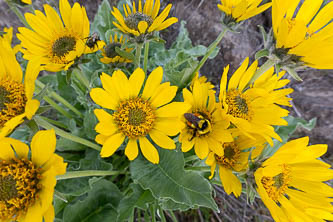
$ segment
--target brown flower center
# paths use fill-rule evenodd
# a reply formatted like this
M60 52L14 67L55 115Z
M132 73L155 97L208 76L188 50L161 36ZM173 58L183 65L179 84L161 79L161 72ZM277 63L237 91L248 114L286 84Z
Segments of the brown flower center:
M243 94L237 90L235 89L234 89L227 92L226 101L224 102L226 102L228 106L228 110L227 113L235 117L244 119L249 120L251 120L251 109L249 105L248 98Z
M5 123L14 117L23 113L24 113L25 107L27 100L25 93L24 86L22 83L19 83L6 78L0 80L0 127L3 127Z
M62 57L69 53L71 51L75 49L76 41L77 40L73 37L69 36L63 36L65 37L61 37L54 42L52 46L52 50L53 56Z
M138 29L138 25L140 21L144 21L147 22L149 28L152 23L153 23L153 19L149 16L145 14L138 12L136 12L136 13L128 15L129 16L125 18L125 23L129 28L134 30L139 31Z
M151 106L149 102L144 100L138 97L136 98L130 99L126 101L122 101L117 111L113 115L114 118L119 128L124 134L130 138L135 138L147 135L152 128L153 128L153 124L155 120L154 110Z
M28 208L32 206L35 202L38 197L37 193L41 190L41 185L39 182L41 179L41 168L36 168L32 162L32 161L25 159L15 159L17 158L8 161L4 160L0 161L0 167L1 171L0 178L0 221L13 220L17 220L23 215L27 212Z

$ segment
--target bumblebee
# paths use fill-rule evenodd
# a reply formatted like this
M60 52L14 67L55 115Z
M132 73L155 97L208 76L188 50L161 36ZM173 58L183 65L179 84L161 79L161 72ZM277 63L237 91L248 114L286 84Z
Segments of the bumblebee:
M94 49L97 45L98 47L98 41L100 41L100 38L98 33L96 32L95 31L92 35L87 37L86 40L87 38L86 43L86 47L87 45L90 49Z
M196 114L190 113L185 113L184 116L187 121L187 126L193 129L193 133L192 138L188 141L190 141L196 136L204 135L210 132L211 130L211 125L210 121L203 116L203 115L195 113Z

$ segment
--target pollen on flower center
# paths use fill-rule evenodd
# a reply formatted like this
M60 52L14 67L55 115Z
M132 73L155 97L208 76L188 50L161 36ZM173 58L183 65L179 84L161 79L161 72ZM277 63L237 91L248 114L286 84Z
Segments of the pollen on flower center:
M62 57L69 53L71 51L75 49L76 41L77 40L73 37L69 36L59 37L53 44L52 47L52 52L53 56Z
M269 197L276 202L277 202L280 196L283 195L288 187L288 186L290 179L290 168L289 166L284 164L282 167L282 173L279 174L273 177L266 177L264 176L261 180L261 182Z
M233 169L234 165L239 161L241 152L238 146L233 142L229 142L231 143L224 143L223 146L224 150L224 154L223 156L219 156L215 154L215 159L218 164L226 168Z
M38 197L37 193L38 193L41 188L39 181L41 180L41 168L36 168L32 162L32 161L25 159L16 159L16 158L8 161L4 160L0 161L1 174L0 177L0 221L17 220L26 213L28 208L33 205Z
M149 102L144 100L141 98L135 98L125 101L121 102L117 111L113 115L114 118L119 128L127 137L131 138L135 138L147 135L152 128L153 128L153 124L155 120L155 116L154 111L151 106Z
M105 49L106 56L110 58L113 58L119 55L118 54L116 51L116 47L119 47L120 49L121 45L122 44L118 43L114 42L116 43L111 43L106 46L105 46L104 50Z
M27 100L25 93L24 86L22 83L19 83L6 78L0 80L0 127L4 127L2 126L8 121L14 117L23 113L24 113L25 107Z
M228 105L228 111L227 113L235 117L244 119L249 120L251 119L251 110L249 106L247 97L239 92L239 91L234 89L228 92L227 91L226 102Z
M129 16L125 18L125 24L131 29L138 31L138 25L140 21L144 21L147 22L148 26L148 27L153 23L153 19L149 16L145 14L138 12L136 12L136 13L128 15Z

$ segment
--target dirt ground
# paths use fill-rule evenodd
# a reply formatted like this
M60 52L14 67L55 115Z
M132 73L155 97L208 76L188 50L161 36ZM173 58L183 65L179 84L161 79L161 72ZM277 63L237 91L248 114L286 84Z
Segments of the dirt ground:
M299 130L298 135L305 136L309 136L311 144L326 143L329 147L329 151L325 158L332 163L333 159L333 70L317 70L309 69L300 73L304 82L299 82L292 80L290 86L295 90L292 95L294 107L290 109L291 114L309 120L315 117L317 118L317 125L311 132L304 130ZM262 48L262 39L257 25L262 25L268 28L271 24L270 11L263 13L245 22L241 29L240 33L228 33L225 37L220 45L221 49L217 57L212 60L208 60L200 72L216 85L219 83L223 68L230 63L231 72L235 70L248 55L253 61L255 52ZM220 12L217 7L218 0L164 0L162 4L172 3L173 7L171 11L171 15L187 21L187 27L194 45L201 44L207 46L217 37L221 30L221 26L219 22L220 16ZM8 8L4 0L0 0L0 30L5 26L12 26L17 27L21 25L19 21L16 17ZM92 20L101 0L79 0L80 3L86 6L89 19ZM166 31L162 33L163 38L167 40L167 44L170 44L176 37L178 33L179 23L174 25ZM41 5L47 1L44 0L33 0L35 8L41 8ZM244 219L236 219L232 221L255 221L248 217L240 217ZM270 221L269 217L264 217L261 221ZM221 221L216 216L210 221ZM116 1L110 0L110 3L114 5ZM58 1L48 1L54 4ZM238 213L244 214L244 211Z

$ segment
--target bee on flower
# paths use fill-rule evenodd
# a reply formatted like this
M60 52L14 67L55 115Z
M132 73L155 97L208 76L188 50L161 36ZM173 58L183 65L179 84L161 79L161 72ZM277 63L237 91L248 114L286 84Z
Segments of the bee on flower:
M219 106L217 106L215 99L215 91L211 89L211 83L207 82L203 82L199 79L195 79L191 91L187 89L183 89L184 102L191 104L192 108L185 113L182 119L186 126L181 132L179 139L182 145L181 148L183 152L187 152L194 147L196 155L201 159L205 159L211 150L222 157L223 153L222 142L232 142L233 139L228 129L230 122L226 115L225 111Z
M121 14L120 10L114 7L111 13L116 18L117 22L112 22L118 29L124 33L128 34L133 37L134 37L137 42L143 42L153 36L153 33L167 28L178 21L178 18L173 17L166 19L171 9L172 5L168 4L163 11L159 15L160 5L160 0L146 0L143 7L141 0L139 0L137 8L134 0L132 6L127 4L123 6L125 17Z
M30 29L23 27L18 28L19 32L17 35L18 39L21 40L22 52L24 54L23 58L30 61L33 60L38 60L45 70L55 72L63 70L66 70L74 64L75 60L83 54L95 52L104 46L102 41L96 41L96 47L88 47L87 43L91 38L89 34L90 30L90 25L85 8L76 3L75 3L72 8L67 0L59 0L59 6L61 17L58 14L50 5L46 4L44 5L45 15L40 11L36 10L35 14L29 13L25 14L26 21L30 25L32 29Z

